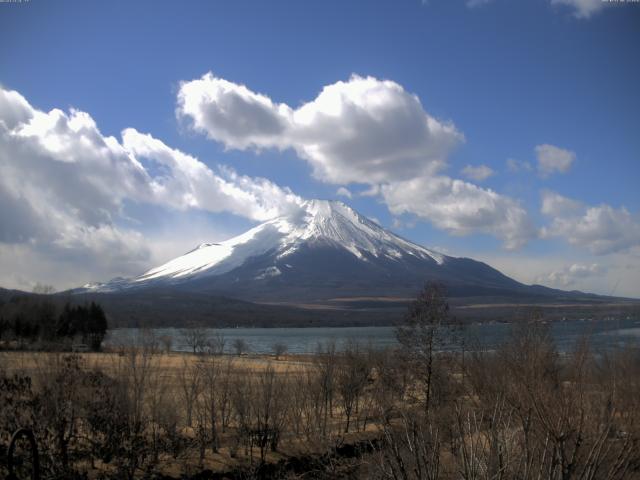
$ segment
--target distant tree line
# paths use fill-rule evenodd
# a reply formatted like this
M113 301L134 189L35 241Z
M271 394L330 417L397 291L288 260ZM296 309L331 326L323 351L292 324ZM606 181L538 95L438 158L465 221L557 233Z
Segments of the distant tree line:
M98 303L92 302L79 305L75 305L68 301L64 302L48 295L17 295L4 302L0 302L0 345L8 346L13 341L23 348L27 344L49 349L61 344L70 345L75 342L85 344L95 351L99 350L106 333L108 326L107 318L103 309Z

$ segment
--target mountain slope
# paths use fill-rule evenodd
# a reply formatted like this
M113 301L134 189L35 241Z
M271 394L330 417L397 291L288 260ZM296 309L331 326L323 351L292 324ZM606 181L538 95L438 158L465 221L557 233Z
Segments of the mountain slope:
M294 256L306 247L328 247L349 253L358 260L367 261L369 257L399 259L408 256L443 264L444 256L395 236L351 209L342 203L315 200L304 203L302 210L291 216L278 218L264 223L239 236L218 244L202 244L190 252L144 274L132 281L142 283L161 279L178 281L203 276L221 275L243 266L248 262L265 255L270 255L274 261L256 276L257 280L282 273L277 264L287 265L286 259Z
M342 202L314 200L304 203L299 210L290 216L277 218L261 224L241 235L224 242L203 244L183 255L132 279L116 279L105 284L88 285L76 292L124 292L132 289L171 288L187 292L216 294L252 301L294 303L345 301L352 297L410 298L426 280L433 280L445 283L451 296L496 298L517 297L576 297L572 293L535 286L525 286L485 264L471 259L451 257L417 245L394 234L356 212Z

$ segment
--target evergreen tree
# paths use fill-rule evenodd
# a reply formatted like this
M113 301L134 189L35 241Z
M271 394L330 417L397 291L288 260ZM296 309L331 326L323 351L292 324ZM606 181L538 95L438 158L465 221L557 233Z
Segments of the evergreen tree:
M71 337L71 305L67 302L64 307L58 318L56 329L56 337Z
M92 349L96 351L100 350L102 342L106 334L108 326L106 316L102 307L94 302L91 302L88 310L87 327L89 342Z
M108 328L107 319L104 311L100 305L94 302L83 305L72 305L69 301L63 305L52 298L40 298L32 296L14 296L8 302L0 305L0 337L4 337L11 331L14 337L23 341L33 342L39 339L50 341L78 338L84 343L88 344L95 350L99 350Z

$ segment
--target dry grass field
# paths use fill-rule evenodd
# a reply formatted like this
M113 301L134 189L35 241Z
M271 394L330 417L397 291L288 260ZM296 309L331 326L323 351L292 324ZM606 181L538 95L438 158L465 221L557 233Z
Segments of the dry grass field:
M276 359L274 355L226 355L219 357L221 361L230 361L235 368L254 373L261 372L270 367L278 374L287 374L306 371L313 365L313 355L283 355ZM6 351L0 351L0 363L6 373L21 373L34 374L49 365L55 365L61 356L68 356L70 353L52 352ZM151 355L151 368L160 369L169 377L176 377L179 370L183 369L186 363L192 367L202 361L203 356L181 352L158 352ZM126 360L126 355L118 352L83 352L75 354L84 368L101 370L107 373L119 371L122 364Z
M231 355L168 353L159 351L156 343L111 352L87 353L0 351L0 440L3 453L12 431L25 426L36 433L44 478L88 478L92 479L139 478L331 478L417 479L609 479L640 478L640 355L636 348L593 354L585 343L568 355L558 355L544 326L532 324L515 330L507 342L495 351L436 354L433 348L439 341L436 329L409 329L401 349L381 351L350 345L342 352L327 344L314 355ZM0 460L0 475L6 475L4 455Z
M99 373L124 384L127 407L134 410L133 416L144 417L143 437L156 447L160 436L175 436L182 449L177 455L160 449L152 453L155 473L177 478L205 470L216 472L251 471L253 465L267 463L274 464L295 456L326 453L327 447L377 437L373 424L350 422L350 432L345 432L345 417L336 398L325 419L311 419L307 411L292 412L292 397L303 395L302 389L312 390L310 385L321 362L317 357L285 355L276 358L270 355L197 355L185 353L162 353L142 347L118 352L80 353L9 351L0 352L0 372L7 378L29 377L34 391L55 391L62 402L68 397L79 403L87 402L81 397L93 394L67 377ZM85 471L89 478L99 478L106 474L119 478L124 472L113 463L92 459L77 461L73 468ZM78 427L72 435L79 439L89 434L83 421L78 416ZM239 410L246 408L252 419L238 419L238 414L230 411L234 407ZM322 440L306 422L317 422L324 431ZM136 465L131 472L131 479L144 473L143 465ZM278 448L272 448L272 431L278 429ZM339 434L329 442L328 435ZM292 420L298 424L292 429ZM109 395L114 392L98 392Z

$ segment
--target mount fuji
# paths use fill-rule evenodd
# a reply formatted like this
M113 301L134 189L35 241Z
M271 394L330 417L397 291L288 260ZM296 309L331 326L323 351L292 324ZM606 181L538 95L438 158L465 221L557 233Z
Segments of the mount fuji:
M470 259L450 256L428 249L397 236L339 201L311 200L303 203L295 213L267 221L241 235L220 243L206 243L179 257L131 279L115 279L107 283L87 285L75 293L114 293L159 288L192 293L208 293L253 302L266 303L343 305L350 302L375 301L405 301L413 296L426 281L433 280L445 285L451 297L465 298L548 297L575 296L578 292L565 292L540 286L528 286L509 278L487 264Z
M402 317L408 304L426 281L436 281L445 285L455 317L472 321L512 320L531 316L531 307L545 309L546 318L585 318L594 315L617 315L629 308L637 308L637 300L631 305L629 300L523 284L478 261L446 255L403 239L340 202L320 200L305 201L294 213L267 221L238 236L222 242L201 244L189 252L133 278L117 278L106 283L90 284L71 291L79 301L96 300L106 308L113 326L183 326L189 324L201 324L215 326L319 326L390 325Z

